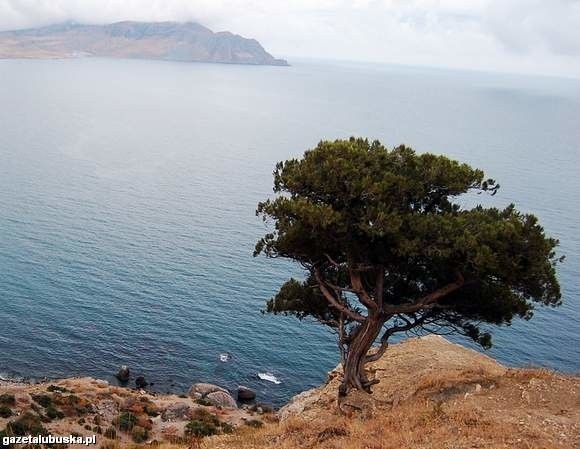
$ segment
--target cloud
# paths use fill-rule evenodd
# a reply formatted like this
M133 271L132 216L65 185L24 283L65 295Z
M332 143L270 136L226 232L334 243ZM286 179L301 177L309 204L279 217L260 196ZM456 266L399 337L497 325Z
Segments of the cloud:
M278 56L343 59L531 73L547 73L580 77L580 0L285 0L0 0L0 30L43 25L70 20L86 23L107 23L122 20L164 21L197 21L215 30L227 30L259 39L268 50Z

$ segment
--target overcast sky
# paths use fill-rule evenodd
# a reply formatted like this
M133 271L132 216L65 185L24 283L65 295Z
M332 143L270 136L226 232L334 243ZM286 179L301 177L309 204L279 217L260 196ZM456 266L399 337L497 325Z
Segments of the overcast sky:
M106 23L122 20L173 21L196 21L217 31L226 30L258 39L276 57L308 57L464 68L539 74L550 74L580 77L580 0L283 0L0 0L0 29L4 30L49 24L69 20L85 23Z

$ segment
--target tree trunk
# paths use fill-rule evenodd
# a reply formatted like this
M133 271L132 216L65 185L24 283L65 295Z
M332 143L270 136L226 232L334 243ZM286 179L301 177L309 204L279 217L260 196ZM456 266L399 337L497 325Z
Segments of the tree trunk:
M366 355L378 336L384 323L381 319L371 316L366 321L362 323L360 328L349 343L345 362L343 367L344 371L344 375L342 383L339 389L339 395L344 396L353 388L365 391L371 393L370 387L373 383L368 381L364 368Z

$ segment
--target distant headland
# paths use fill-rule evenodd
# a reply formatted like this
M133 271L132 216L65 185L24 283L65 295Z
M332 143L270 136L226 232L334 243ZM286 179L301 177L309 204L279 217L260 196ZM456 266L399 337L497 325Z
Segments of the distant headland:
M0 59L53 59L87 57L101 57L147 59L192 62L207 62L237 64L288 66L287 61L275 58L263 48L257 40L245 38L229 32L215 32L197 23L157 22L152 23L146 22L125 21L106 25L85 25L73 23L67 23L31 29L0 32Z

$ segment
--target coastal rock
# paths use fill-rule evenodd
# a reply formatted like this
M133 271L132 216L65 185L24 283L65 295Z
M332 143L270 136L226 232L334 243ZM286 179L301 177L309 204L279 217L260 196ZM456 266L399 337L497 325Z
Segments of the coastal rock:
M213 384L205 383L197 383L193 384L188 393L191 398L196 399L200 399L204 398L208 395L215 392L223 392L229 394L227 390L223 388Z
M140 389L141 389L145 388L148 384L144 376L138 376L135 380L136 387Z
M237 392L237 396L238 400L242 402L245 401L251 401L255 399L256 398L256 394L254 390L253 390L248 387L243 386L239 386Z
M162 413L161 418L164 421L171 421L178 420L187 419L189 415L191 409L188 404L180 402L172 404Z
M215 406L224 408L229 409L238 409L237 404L235 400L229 393L222 391L217 391L210 393L203 398L209 403Z
M130 370L127 365L122 365L118 371L116 375L116 377L119 381L123 382L127 382L130 378Z

